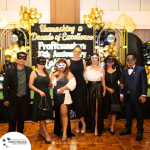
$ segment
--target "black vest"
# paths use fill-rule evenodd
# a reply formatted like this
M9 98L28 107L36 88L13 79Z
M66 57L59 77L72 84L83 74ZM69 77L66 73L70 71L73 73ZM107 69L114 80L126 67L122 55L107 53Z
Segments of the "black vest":
M134 73L133 75L133 71L130 75L128 73L127 77L128 81L127 79L128 86L127 87L127 93L128 91L131 95L131 79L133 79Z

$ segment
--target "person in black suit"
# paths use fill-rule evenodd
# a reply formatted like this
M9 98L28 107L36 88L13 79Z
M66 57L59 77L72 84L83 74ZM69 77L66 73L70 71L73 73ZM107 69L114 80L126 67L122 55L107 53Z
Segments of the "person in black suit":
M30 74L32 71L33 70L29 67L25 66L27 55L26 53L22 52L18 52L17 55L17 62L18 62L16 66L9 67L4 77L3 90L4 100L4 104L7 108L8 106L9 122L9 132L16 131L16 122L17 124L17 132L23 133L24 125L24 121L27 113L29 101L30 101L30 90L28 86L29 78Z
M126 118L126 129L118 134L122 135L131 134L132 118L132 110L135 114L137 119L137 127L138 131L136 139L137 141L141 141L143 138L143 130L144 132L143 125L144 121L143 116L143 104L146 100L147 90L147 75L145 69L142 67L135 65L137 59L134 53L128 53L126 59L128 66L127 68L123 69L121 77L121 83L120 98L121 102L124 102ZM124 93L124 98L123 96Z

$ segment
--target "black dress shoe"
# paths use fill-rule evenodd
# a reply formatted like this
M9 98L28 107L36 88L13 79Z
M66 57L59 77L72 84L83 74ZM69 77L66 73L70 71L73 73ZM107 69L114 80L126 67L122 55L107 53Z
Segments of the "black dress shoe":
M143 133L138 133L136 139L137 141L141 141L143 138Z
M131 134L131 132L132 134L131 129L126 129L118 134L123 135Z

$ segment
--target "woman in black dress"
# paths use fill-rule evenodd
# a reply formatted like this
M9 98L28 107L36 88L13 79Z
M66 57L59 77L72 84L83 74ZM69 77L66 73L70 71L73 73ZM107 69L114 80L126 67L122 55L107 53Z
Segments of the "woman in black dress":
M67 136L70 137L75 135L71 133L70 120L69 115L69 111L68 107L72 102L71 97L69 93L69 90L74 90L76 86L76 82L74 77L72 73L70 71L66 63L65 59L59 59L58 63L59 63L58 67L58 71L52 75L51 80L52 81L51 84L53 84L54 88L54 98L55 114L55 118L54 133L59 136L60 134L61 136L61 130L63 134L62 141L66 141L67 140Z
M110 130L112 135L114 135L115 134L114 127L115 122L116 118L116 113L117 115L118 111L117 112L113 112L111 109L112 99L114 102L114 99L116 104L120 104L121 106L120 100L119 89L118 82L119 78L120 80L121 74L120 68L115 68L114 65L114 61L112 57L113 56L107 56L104 61L106 65L105 68L105 76L106 90L106 94L104 100L104 114L107 115L108 115L109 121L109 125L108 130Z
M76 118L75 132L77 133L81 132L79 130L79 123L81 120L82 126L81 133L85 133L86 128L86 124L85 123L84 118L86 114L86 92L87 90L86 83L83 76L84 69L86 68L86 64L84 59L81 59L79 58L82 51L79 45L78 45L74 48L73 52L74 56L71 60L67 60L67 63L70 68L71 72L74 76L76 80L77 84L75 90L71 92L71 96L73 100L73 102L76 112Z

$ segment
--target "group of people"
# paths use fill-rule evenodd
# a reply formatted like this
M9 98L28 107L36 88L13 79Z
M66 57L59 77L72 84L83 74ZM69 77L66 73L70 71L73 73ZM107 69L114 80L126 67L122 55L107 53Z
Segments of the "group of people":
M81 49L78 44L73 51L74 56L71 60L59 59L58 64L58 71L56 72L50 77L45 67L46 61L45 57L38 57L36 60L37 70L33 71L30 67L25 66L27 55L23 52L17 52L17 65L9 68L6 73L4 79L3 91L4 99L4 105L8 107L9 117L9 132L16 131L16 122L17 124L17 131L23 133L24 125L24 121L27 113L29 100L30 100L30 89L34 91L34 97L32 115L32 121L39 122L40 129L39 130L39 135L43 137L46 141L50 143L51 139L47 131L46 123L46 119L53 119L53 112L50 94L49 93L50 88L53 88L55 112L55 116L54 133L59 136L62 135L62 141L66 141L67 137L76 136L71 132L71 128L69 114L69 105L73 103L76 113L75 132L84 134L85 132L94 133L95 136L99 136L103 134L105 130L104 127L104 115L107 115L109 120L109 125L108 129L113 136L115 133L114 127L117 113L121 112L121 102L124 103L126 116L126 127L124 131L120 132L121 135L131 134L132 120L132 110L136 113L138 133L136 139L139 141L143 139L143 107L142 103L146 102L147 88L147 77L145 69L136 65L135 64L137 60L135 54L131 53L127 54L126 59L129 68L124 68L121 74L120 68L115 67L113 56L107 56L104 61L105 63L105 69L99 65L99 56L95 52L91 57L91 65L87 67L84 59L80 59ZM46 118L38 116L40 102L42 99L42 107L45 108L48 103L50 109L49 114ZM118 85L118 80L120 80L121 86ZM89 82L86 84L85 78ZM46 104L45 98L48 100ZM81 131L80 128L80 121L81 123Z

